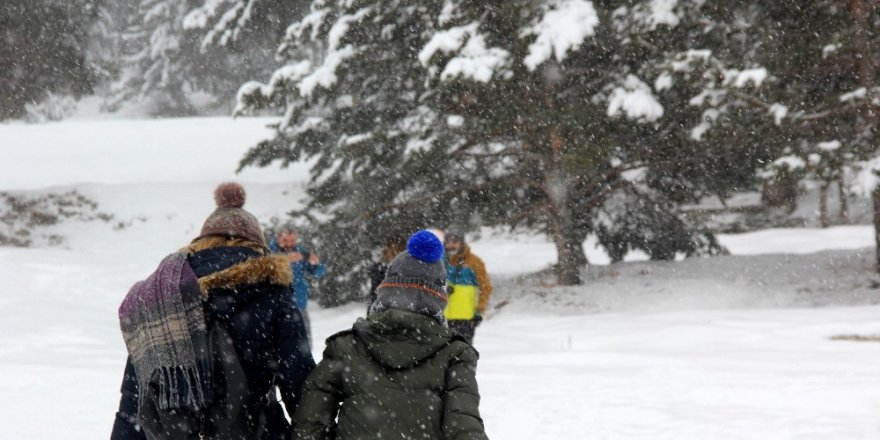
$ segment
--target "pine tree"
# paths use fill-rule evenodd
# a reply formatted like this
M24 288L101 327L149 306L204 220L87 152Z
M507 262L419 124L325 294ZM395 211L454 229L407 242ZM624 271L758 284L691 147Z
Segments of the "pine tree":
M744 32L726 9L642 1L592 3L584 0L532 1L468 1L424 2L402 0L391 2L359 1L316 1L310 14L290 28L278 51L289 64L275 72L267 84L249 82L239 90L239 113L265 106L278 106L286 111L275 138L254 147L242 161L242 166L315 159L307 209L294 213L313 222L338 271L332 290L354 292L360 267L386 235L432 225L469 229L486 224L537 229L553 237L558 253L557 273L560 284L579 283L579 269L587 261L581 244L588 234L633 210L644 212L638 223L644 237L623 242L626 248L646 248L655 258L672 259L676 254L718 250L711 236L705 236L683 217L678 205L711 194L724 195L754 183L755 166L773 153L746 141L744 147L706 141L730 128L742 109L753 106L751 95L767 73L756 65L734 70L728 67L747 48L730 45L731 36Z
M877 131L877 104L880 96L875 67L880 60L880 38L875 25L880 16L877 5L861 0L843 2L827 0L806 3L792 0L776 2L760 2L751 21L772 38L750 35L751 40L760 41L753 56L766 65L778 80L766 96L775 101L772 105L765 101L763 105L774 115L779 128L773 137L783 144L779 158L767 167L768 174L780 180L789 176L818 183L820 196L820 220L823 226L831 225L830 208L827 201L829 188L835 183L839 193L841 220L846 221L847 208L846 199L850 188L854 187L867 194L875 191L875 223L880 233L880 192L876 192L875 168L880 170L876 137ZM855 182L846 180L861 175ZM757 130L767 133L757 125Z
M852 118L859 92L850 93L858 87L847 59L851 48L844 47L851 22L848 11L835 1L822 1L806 4L799 2L785 1L771 4L763 4L753 18L754 23L774 38L764 38L756 54L778 80L768 97L777 101L772 105L764 104L774 116L774 123L779 126L773 136L783 143L781 157L768 167L770 178L783 183L793 171L802 180L815 181L819 187L820 223L827 227L831 222L827 200L830 186L836 183L841 195L842 212L845 213L847 170L859 154L857 145L852 142L854 126L847 122L834 120L845 114Z
M95 71L86 56L86 48L90 29L95 20L101 2L94 0L74 0L63 2L48 0L27 1L21 0L0 1L0 86L0 120L23 117L27 104L39 104L51 94L78 97L91 91L95 81Z
M303 3L278 0L139 0L136 12L128 14L129 25L119 39L127 55L119 76L114 83L110 107L115 108L127 102L149 100L155 104L154 113L169 116L193 114L203 110L195 105L192 98L199 94L207 96L210 102L201 105L209 108L224 107L233 100L237 86L249 78L270 74L274 69L274 42L282 37L287 23L302 15Z
M197 35L200 57L208 59L209 67L203 72L204 84L220 102L233 102L239 85L251 78L268 76L278 67L275 58L276 43L283 37L288 24L302 17L308 9L308 2L285 0L202 0L202 4L191 9L183 19L183 30Z
M124 66L117 81L113 86L110 107L115 108L126 102L152 99L155 106L153 112L164 115L177 116L194 114L195 110L188 96L198 90L196 82L199 73L191 61L196 53L192 38L183 31L183 18L189 10L189 1L159 0L139 0L137 14L130 16L128 27L123 37L127 51Z
M289 64L277 70L267 84L247 83L239 90L240 113L262 105L279 105L287 113L274 139L261 143L248 154L242 164L268 164L279 158L283 164L317 156L306 208L294 213L322 226L311 232L326 261L332 261L334 272L326 278L327 292L335 292L338 297L325 299L333 303L360 296L360 286L366 285L366 267L370 262L372 249L381 246L388 235L405 233L425 225L445 225L452 214L447 203L454 191L439 195L429 192L435 182L448 182L451 189L465 177L444 168L443 149L438 146L434 129L440 122L417 57L430 24L423 19L441 12L439 6L416 1L387 2L314 2L310 13L290 27L277 52Z
M478 28L489 45L498 44L509 56L509 70L502 71L498 82L485 84L449 71L471 56L466 42L449 58L438 57L440 76L450 91L447 101L462 103L464 95L469 103L459 106L473 147L455 152L490 164L504 158L509 165L501 190L483 198L484 218L495 224L536 226L554 239L559 257L557 272L561 284L579 283L578 267L586 261L582 244L589 232L605 231L605 247L646 250L653 258L669 259L680 253L718 252L712 237L701 233L680 214L677 205L711 194L725 196L733 189L750 184L755 162L732 160L732 145L699 141L710 124L701 120L709 115L716 119L750 103L731 91L754 86L748 76L760 74L761 69L732 71L715 47L724 47L726 37L742 31L720 20L728 18L715 10L687 4L664 10L657 2L605 2L598 8L588 1L573 1L500 3L488 7L484 2L461 2L459 21L450 23L450 33L471 25L474 17L483 17ZM641 219L633 224L647 241L620 229L622 217ZM509 145L505 150L486 155L474 150L490 145ZM736 48L725 48L733 60ZM480 200L480 189L469 197ZM726 80L715 79L724 74L732 75ZM765 153L755 150L756 159Z

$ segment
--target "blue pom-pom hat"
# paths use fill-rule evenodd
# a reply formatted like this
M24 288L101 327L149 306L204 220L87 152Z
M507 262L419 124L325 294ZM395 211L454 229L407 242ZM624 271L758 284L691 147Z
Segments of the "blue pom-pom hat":
M410 255L419 260L429 263L434 263L438 261L443 257L445 250L443 244L436 235L426 230L421 230L411 236L407 244L407 250Z
M412 235L407 243L407 249L392 260L388 267L385 278L377 289L377 299L371 308L370 315L380 313L390 308L401 309L429 316L442 323L446 322L443 313L448 299L445 264L442 259L445 251L443 244L436 235L426 230L422 230Z

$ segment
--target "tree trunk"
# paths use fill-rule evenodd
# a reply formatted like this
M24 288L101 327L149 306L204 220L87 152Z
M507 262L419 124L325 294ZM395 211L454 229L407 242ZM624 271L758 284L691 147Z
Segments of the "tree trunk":
M819 192L819 205L820 223L822 228L826 228L830 226L830 222L828 212L828 202L827 200L829 184L827 182L823 182L820 187Z
M844 178L841 174L837 182L838 186L839 200L839 223L844 224L849 224L848 209L848 204L847 193Z
M582 242L571 239L572 234L568 233L573 225L570 221L570 215L556 213L558 214L554 216L553 227L553 239L556 246L558 262L555 269L558 285L576 285L581 284L581 279L580 272L581 266L580 262L586 259L583 250L583 246Z
M589 263L589 261L584 250L583 242L587 239L583 234L572 232L568 240L569 244L572 248L573 257L578 268L585 268Z
M580 269L580 263L586 261L582 241L577 240L574 218L572 211L570 184L571 180L564 169L562 152L563 140L557 128L553 126L550 130L550 155L545 162L548 166L545 172L544 183L544 191L552 205L550 216L551 231L557 251L558 262L555 269L558 285L576 285L581 284Z
M876 267L876 271L880 274L880 187L873 189L872 195L874 215L875 241Z

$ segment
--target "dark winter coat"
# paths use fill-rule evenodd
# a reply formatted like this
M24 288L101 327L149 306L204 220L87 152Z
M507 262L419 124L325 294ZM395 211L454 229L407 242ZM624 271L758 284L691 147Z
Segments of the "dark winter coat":
M328 338L323 359L305 382L302 399L293 417L295 440L331 439L336 440L386 439L486 440L482 419L479 415L479 396L475 374L478 355L473 348L430 317L397 309L390 309L380 314L358 320L351 329Z
M235 395L231 390L246 390L246 396L236 398L235 409L219 402L212 403L205 412L207 439L288 439L290 428L280 404L275 397L275 388L279 388L286 408L294 408L299 400L302 383L315 364L310 352L301 315L289 290L291 275L286 258L282 256L262 256L252 249L240 247L222 247L200 251L189 256L188 261L197 276L205 299L203 303L209 334L213 329L228 333L235 358L226 358L223 353L214 353L216 371L223 360L236 359L244 375L231 375L215 386L223 389L218 395ZM149 402L138 409L138 382L130 360L123 379L121 400L111 436L111 440L147 439L139 423L153 426L155 406ZM200 427L194 426L195 434L175 436L180 439L197 438Z

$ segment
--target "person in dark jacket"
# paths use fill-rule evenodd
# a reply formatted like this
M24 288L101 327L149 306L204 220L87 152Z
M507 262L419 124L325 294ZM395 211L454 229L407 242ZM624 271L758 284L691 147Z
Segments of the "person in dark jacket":
M206 220L199 237L181 251L166 257L153 275L133 287L120 307L120 321L129 355L123 378L121 399L111 436L112 440L146 439L150 440L193 439L289 439L290 427L275 393L278 388L285 407L291 413L299 401L302 383L315 364L308 347L303 320L289 291L292 275L286 257L269 253L257 220L242 208L245 197L243 188L236 184L223 184L214 192L218 207Z
M447 328L443 314L446 298L446 272L442 261L443 245L436 236L427 231L420 231L409 239L407 250L392 260L368 319L359 318L351 329L327 338L323 359L307 379L303 389L303 396L293 416L294 440L410 439L457 440L487 440L479 410L479 394L475 374L478 354L470 345Z
M378 261L369 266L368 270L368 274L370 281L370 288L367 300L367 314L377 298L377 289L384 279L387 271L388 265L405 247L405 236L399 235L391 235L386 238L385 246Z

